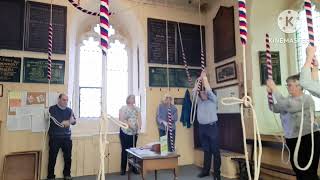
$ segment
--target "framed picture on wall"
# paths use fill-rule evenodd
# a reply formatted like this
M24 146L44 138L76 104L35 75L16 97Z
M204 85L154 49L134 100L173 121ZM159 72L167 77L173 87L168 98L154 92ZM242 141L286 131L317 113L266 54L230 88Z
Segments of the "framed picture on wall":
M0 84L0 97L3 97L3 84Z
M214 61L215 63L223 61L236 55L235 35L234 20L234 8L232 7L228 7L220 6L215 18L213 19L213 23L214 45Z
M279 51L272 51L271 54L272 63L272 67L273 79L276 85L281 85L281 76L280 59L280 55ZM260 73L260 77L261 85L265 85L268 76L267 72L266 59L266 52L264 51L259 51L259 61Z
M218 66L215 68L216 74L216 82L219 83L220 83L232 80L237 79L236 63L234 61L220 66Z

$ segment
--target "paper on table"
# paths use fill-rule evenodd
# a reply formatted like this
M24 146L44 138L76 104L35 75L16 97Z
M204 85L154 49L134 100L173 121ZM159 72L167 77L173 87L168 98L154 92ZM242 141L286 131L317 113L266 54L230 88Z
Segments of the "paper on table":
M163 135L165 136L161 136L160 139L160 147L161 155L165 155L168 154L168 141L167 143L168 138L167 135Z
M157 155L157 154L149 149L139 149L135 148L131 150L133 151L137 154L141 156L152 156Z

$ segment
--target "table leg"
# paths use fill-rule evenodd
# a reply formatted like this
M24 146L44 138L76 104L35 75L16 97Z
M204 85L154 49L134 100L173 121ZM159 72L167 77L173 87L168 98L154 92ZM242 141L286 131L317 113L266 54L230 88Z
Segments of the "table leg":
M248 180L249 178L247 172L246 164L243 162L238 162L239 164L239 172L240 180Z
M155 180L157 180L157 170L155 170Z
M140 173L142 180L145 180L144 175L145 177L145 173L142 168L139 168Z
M174 176L174 180L177 180L178 179L177 175L177 171L175 167L173 170Z
M131 168L129 168L128 171L128 180L132 179L131 178L130 176L131 174Z

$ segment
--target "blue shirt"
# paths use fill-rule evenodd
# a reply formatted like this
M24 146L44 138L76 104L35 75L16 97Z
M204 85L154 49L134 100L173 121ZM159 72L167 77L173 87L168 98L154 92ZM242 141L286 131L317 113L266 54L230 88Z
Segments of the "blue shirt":
M208 100L201 100L200 96L198 96L197 105L197 117L199 124L204 124L202 125L213 123L217 121L218 120L217 113L217 98L215 94L210 90L208 91L206 91L206 92L208 96ZM193 95L195 95L196 91L193 91Z
M157 119L158 128L162 130L165 130L165 128L162 122L168 122L168 106L165 106L167 105L161 103L158 108L157 110L157 114L156 121ZM175 124L178 119L177 109L176 106L172 105L170 105L171 109L171 115L173 123L173 129L176 129L176 125Z

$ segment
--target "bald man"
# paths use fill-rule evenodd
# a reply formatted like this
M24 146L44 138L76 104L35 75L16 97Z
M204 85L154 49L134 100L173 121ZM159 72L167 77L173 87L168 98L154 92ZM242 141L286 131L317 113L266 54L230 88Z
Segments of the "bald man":
M54 174L57 155L61 147L63 153L64 159L64 171L63 169L64 180L72 180L70 171L71 167L71 159L72 147L71 132L70 125L76 125L76 120L73 111L67 106L68 102L68 96L64 94L60 94L58 99L58 103L55 105L50 107L49 110L51 117L50 122L50 126L48 134L49 134L49 156L48 169L48 173L47 180L55 180L55 174ZM63 127L58 126L52 119L55 118Z

